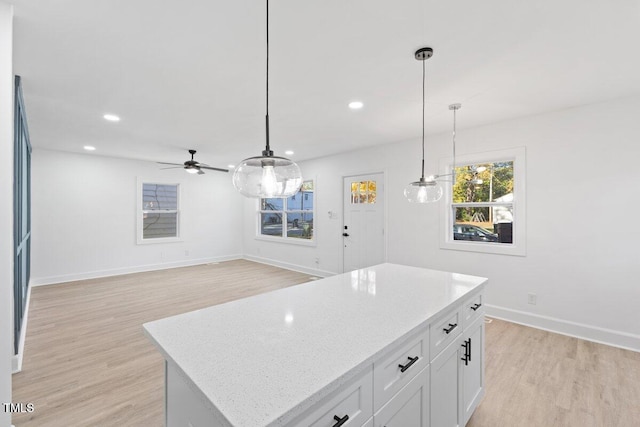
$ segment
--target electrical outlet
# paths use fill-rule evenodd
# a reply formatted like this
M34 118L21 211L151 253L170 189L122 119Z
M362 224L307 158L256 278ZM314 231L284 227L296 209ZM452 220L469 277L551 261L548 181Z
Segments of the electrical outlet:
M537 295L533 293L529 293L528 296L528 304L532 305L536 305L537 301Z
M318 265L319 265L319 259L317 256L315 259L315 264Z

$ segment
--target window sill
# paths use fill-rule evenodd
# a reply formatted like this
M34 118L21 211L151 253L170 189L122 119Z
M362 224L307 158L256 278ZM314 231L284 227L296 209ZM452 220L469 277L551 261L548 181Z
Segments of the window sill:
M147 239L137 238L137 245L155 244L170 243L174 243L183 242L183 239L179 238L180 237L177 237L173 238L165 238Z
M311 240L292 238L277 237L262 235L256 235L255 238L257 240L272 242L277 243L297 245L304 246L316 246L316 242L315 239L309 239Z
M497 243L476 242L464 241L456 241L448 240L440 243L440 249L476 252L491 254L518 256L526 256L526 250L524 245Z

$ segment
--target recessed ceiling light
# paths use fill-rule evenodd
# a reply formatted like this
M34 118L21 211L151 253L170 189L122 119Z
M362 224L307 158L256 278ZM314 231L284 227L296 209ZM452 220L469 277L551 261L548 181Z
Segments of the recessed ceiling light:
M348 106L349 106L350 109L354 109L355 110L360 109L362 108L364 104L360 101L352 101L354 102L350 102Z
M294 153L295 152L291 150L287 150L286 152L285 150L285 155L293 155Z
M120 121L120 117L112 114L104 114L103 118L109 121L116 122Z
M229 166L227 167L231 169L235 168L235 165L231 164L226 165Z
M93 146L89 146L87 145L83 147L85 150L90 151L94 151L97 149Z

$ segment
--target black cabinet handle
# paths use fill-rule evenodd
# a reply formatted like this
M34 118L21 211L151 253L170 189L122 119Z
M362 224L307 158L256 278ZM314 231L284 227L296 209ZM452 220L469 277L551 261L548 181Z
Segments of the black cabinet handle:
M402 374L404 372L412 366L419 358L418 356L417 356L413 358L409 357L407 358L411 361L405 365L399 364L398 366L399 368L400 366Z
M481 303L477 303L470 307L473 311L475 311L481 307L482 305Z
M454 330L457 326L457 322L456 324L450 324L450 323L448 324L449 328L444 328L443 331L447 334L448 334Z
M345 416L341 418L336 415L333 416L334 420L338 422L332 426L334 427L338 427L341 426L348 421L349 417L350 416L346 415Z
M348 237L349 235L349 234L345 232L346 233L341 234L345 237Z
M470 338L469 340L464 340L464 344L460 345L465 348L465 352L464 357L460 359L465 362L465 366L467 366L469 361L471 360L471 349L470 347L471 343Z

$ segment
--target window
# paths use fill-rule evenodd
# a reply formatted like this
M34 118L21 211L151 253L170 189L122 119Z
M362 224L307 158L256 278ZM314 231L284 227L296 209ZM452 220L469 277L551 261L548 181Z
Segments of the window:
M525 198L524 174L525 152L523 148L463 156L456 159L455 180L451 186L446 186L448 192L445 207L443 230L441 244L442 248L515 255L525 255L525 212L524 208ZM450 160L440 171L452 169Z
M351 182L351 204L375 204L377 196L377 186L376 181L357 181L355 182Z
M138 243L157 243L171 241L177 241L179 237L179 184L146 183L142 183L140 196L141 202L141 209L138 224Z
M266 198L260 199L259 218L259 237L276 238L291 241L305 242L314 241L314 182L310 180L304 181L299 191L295 194L287 198Z

